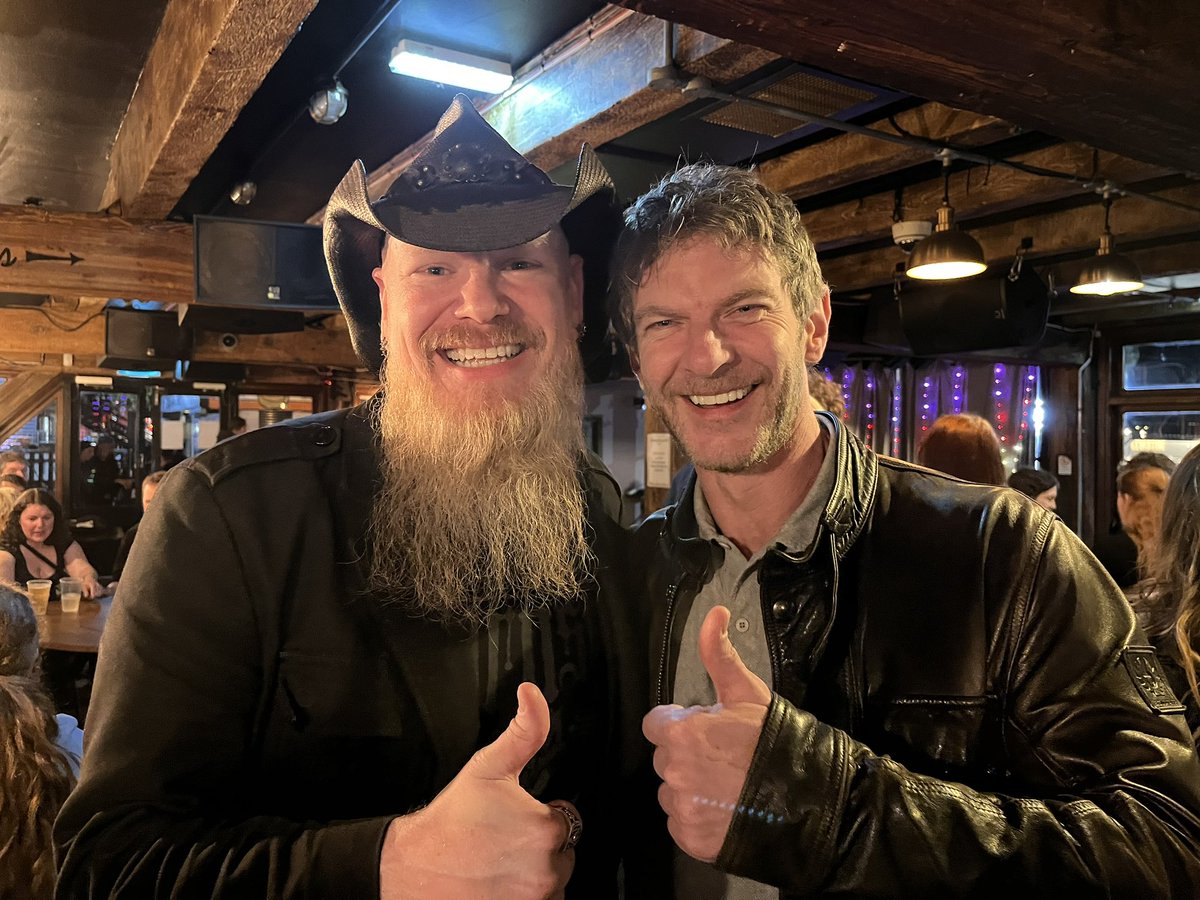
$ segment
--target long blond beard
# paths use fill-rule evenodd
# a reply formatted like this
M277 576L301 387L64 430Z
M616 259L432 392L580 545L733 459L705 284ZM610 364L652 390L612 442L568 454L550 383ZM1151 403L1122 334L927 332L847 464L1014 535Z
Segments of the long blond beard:
M517 403L500 398L459 411L433 395L429 378L385 357L383 377L384 399L377 412L383 486L372 513L370 528L371 566L370 587L376 595L402 603L409 611L441 621L479 626L496 610L513 606L528 612L576 597L591 569L591 553L586 537L584 497L577 475L577 458L582 449L581 414L582 374L577 354L570 346Z

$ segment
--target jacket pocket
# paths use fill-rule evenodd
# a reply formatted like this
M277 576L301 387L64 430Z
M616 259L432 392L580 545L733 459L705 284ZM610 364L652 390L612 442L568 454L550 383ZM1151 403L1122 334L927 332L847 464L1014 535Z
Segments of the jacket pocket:
M277 723L286 722L295 731L323 738L400 738L415 726L419 727L420 717L406 691L392 681L384 666L364 657L353 658L311 655L285 651L280 654L275 699L275 719Z
M261 789L285 805L298 801L297 814L304 818L339 819L403 813L431 798L434 768L434 751L416 704L405 686L395 682L383 662L365 654L356 658L305 655L281 652L272 705L259 768Z

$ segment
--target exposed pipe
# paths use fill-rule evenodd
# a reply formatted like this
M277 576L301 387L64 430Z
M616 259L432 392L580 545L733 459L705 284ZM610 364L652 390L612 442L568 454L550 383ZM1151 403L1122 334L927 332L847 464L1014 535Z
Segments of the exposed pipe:
M896 134L754 98L741 96L714 88L708 78L696 77L681 84L667 85L652 83L654 87L676 87L684 94L710 99L744 104L781 116L803 122L906 146L927 149L933 156L945 160L948 156L983 165L1002 167L1038 176L1070 181L1089 191L1136 197L1200 214L1200 207L1156 195L1143 193L1123 187L1109 180L1088 179L1072 174L997 158L966 149L953 147L933 140L909 134Z
M1076 444L1074 472L1076 479L1076 523L1081 535L1087 532L1083 519L1083 508L1084 502L1082 486L1084 482L1084 476L1082 463L1084 442L1084 378L1093 361L1096 336L1096 330L1092 328L1087 357L1077 371L1076 424ZM1057 459L1054 473L1057 477Z
M363 48L379 29L391 14L400 4L401 0L386 0L381 5L373 17L362 30L356 39L352 49L346 54L330 76L331 80L337 80L343 70Z

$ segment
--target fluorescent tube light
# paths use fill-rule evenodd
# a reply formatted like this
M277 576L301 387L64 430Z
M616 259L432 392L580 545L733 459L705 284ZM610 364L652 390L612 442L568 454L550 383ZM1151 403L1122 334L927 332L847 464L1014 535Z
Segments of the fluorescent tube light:
M410 40L405 39L396 44L388 67L395 73L491 94L501 93L511 85L513 79L510 65L506 63Z

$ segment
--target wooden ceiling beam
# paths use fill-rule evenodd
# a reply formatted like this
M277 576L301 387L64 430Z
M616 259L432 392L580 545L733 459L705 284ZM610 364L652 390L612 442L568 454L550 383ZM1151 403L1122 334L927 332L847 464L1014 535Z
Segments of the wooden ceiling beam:
M618 0L619 5L763 48L792 59L850 77L1004 119L1026 127L1182 170L1200 170L1200 106L1193 85L1200 84L1200 8L1193 0L1160 0L1149 14L1144 5L1114 3L1109 0L1065 0L1052 4L1034 0L965 5L957 0L875 0L869 3L847 3L837 0L665 0Z
M191 358L197 361L242 363L256 365L273 365L295 367L321 367L354 368L362 367L354 353L346 328L330 328L322 330L309 329L299 332L239 336L238 346L233 350L226 349L220 342L221 335L215 332L196 332ZM340 316L330 321L342 322Z
M318 0L171 0L114 144L104 208L118 201L123 215L131 218L162 219L171 211L314 7Z
M92 308L72 312L52 307L23 308L19 307L0 308L0 356L11 354L31 354L48 360L65 355L100 356L105 352L105 320L102 306L98 309Z
M596 147L627 134L686 105L691 100L678 90L657 90L648 86L650 68L665 64L666 22L609 6L557 42L518 74L514 89L480 108L484 118L524 155L546 171L576 159L583 142ZM748 75L779 58L777 54L681 26L675 30L674 48L677 66L724 83ZM431 132L369 174L369 195L380 197L432 138ZM323 209L309 218L310 223L321 222Z
M843 134L763 162L757 169L760 179L773 190L795 198L802 198L845 187L866 180L894 173L933 159L930 151L922 147L901 145L859 134ZM895 123L908 133L931 140L964 147L980 147L1011 136L1021 130L1010 123L936 103L929 103L895 115ZM869 126L895 134L899 133L886 118Z
M971 234L980 242L989 265L1008 265L1023 237L1032 237L1035 243L1027 258L1034 261L1040 256L1083 255L1093 251L1104 226L1104 210L1098 201L1091 205L969 229ZM1139 240L1194 233L1200 225L1200 212L1171 206L1135 196L1121 198L1114 208L1112 218L1116 247L1120 249L1123 237ZM904 254L897 246L821 258L822 273L835 291L853 291L886 284L892 280L896 264L904 260ZM1191 185L1158 193L1165 198L1200 208L1200 186Z
M180 223L137 221L96 213L70 213L25 206L0 206L0 292L77 296L99 296L190 303L193 295L193 263L192 226Z
M91 366L105 354L106 327L103 300L82 303L77 311L73 311L54 305L39 308L13 307L0 308L0 357L47 360L70 354L78 366ZM344 328L336 327L323 330L307 329L302 332L240 336L238 346L232 350L222 347L218 332L196 331L192 355L194 360L278 366L354 368L360 366Z
M950 187L951 202L960 223L1029 206L1080 196L1089 192L1083 185L1066 179L1055 179L999 166L990 168L978 167L952 175ZM890 237L896 194L891 191L807 212L803 218L819 253ZM1128 187L1147 180L1169 174L1169 170L1078 144L1063 144L1041 150L1011 157L1011 162L1050 170L1096 182L1110 181ZM901 197L906 219L933 219L943 196L942 178L904 187Z
M190 224L136 221L95 213L66 213L25 206L0 208L0 292L83 298L40 308L0 307L0 353L73 354L94 358L104 354L105 322L102 313L108 298L152 300L167 303L193 302L193 232ZM234 354L220 347L217 333L197 332L195 359L233 362L354 367L358 365L340 314L327 319L325 329L275 335L245 335Z

